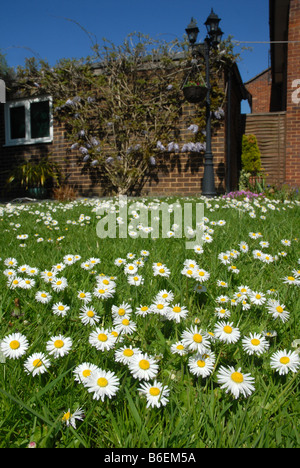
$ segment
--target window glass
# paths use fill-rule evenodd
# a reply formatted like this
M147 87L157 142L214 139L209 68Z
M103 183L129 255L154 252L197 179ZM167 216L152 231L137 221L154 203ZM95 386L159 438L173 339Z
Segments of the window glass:
M49 115L50 117L49 108L49 101L43 101L39 102L34 102L30 104L30 113L31 135L31 139L38 138L49 137L50 133L50 122Z
M19 106L15 107L11 107L10 110L10 131L11 133L10 138L12 139L16 139L25 138L25 106Z

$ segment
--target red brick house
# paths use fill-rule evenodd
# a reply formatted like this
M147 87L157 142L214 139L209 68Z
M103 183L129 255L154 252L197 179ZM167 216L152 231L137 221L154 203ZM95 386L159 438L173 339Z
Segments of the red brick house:
M270 183L285 184L298 188L300 184L300 69L299 65L300 53L300 0L270 0L269 6L270 45L271 67L244 84L252 96L252 113L246 116L246 128L245 133L255 133L258 139L258 143L262 154L262 162L267 174L267 179Z
M12 99L8 96L6 104L0 104L0 198L21 196L23 192L8 194L5 182L13 167L21 160L46 156L58 164L63 174L68 177L68 183L75 188L79 196L97 196L108 195L105 181L98 172L90 173L86 171L83 163L78 163L78 154L70 149L70 143L66 137L64 126L53 119L51 96L42 96L31 99ZM226 92L226 98L224 106L225 118L221 120L218 130L213 134L212 147L214 158L215 182L217 193L223 193L237 188L239 175L240 165L242 130L241 101L249 97L241 78L238 68L235 63L229 71L225 73L221 84ZM143 182L140 193L146 195L190 195L201 194L201 188L204 158L202 153L194 153L182 152L178 154L164 153L157 159L156 171L149 175ZM188 143L191 138L187 131L186 122L193 114L195 104L183 103L180 125L181 144Z

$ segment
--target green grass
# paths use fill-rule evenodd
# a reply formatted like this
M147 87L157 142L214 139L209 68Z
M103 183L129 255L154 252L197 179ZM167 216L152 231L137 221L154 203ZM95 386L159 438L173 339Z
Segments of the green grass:
M205 201L205 224L213 229L212 242L203 244L204 252L199 255L186 248L186 238L99 239L96 234L97 217L94 208L104 200L81 200L70 203L41 203L0 207L1 260L0 265L0 340L12 333L19 332L27 337L30 347L20 359L11 359L0 354L0 448L23 448L33 441L41 448L203 448L295 448L300 446L299 421L299 374L290 372L283 376L270 367L270 358L277 350L295 350L293 342L300 338L299 313L300 307L299 286L284 283L283 279L300 268L300 204L296 201L288 203L259 199L250 203L218 199ZM159 365L158 380L170 388L168 405L157 408L146 408L146 399L138 390L140 382L133 378L127 366L115 361L115 348L105 352L98 351L89 344L89 335L97 327L83 324L78 316L82 305L77 296L79 290L94 291L96 273L117 277L114 297L102 300L93 298L92 303L100 316L99 326L112 327L111 307L128 301L134 311L140 304L150 306L159 290L166 289L174 293L174 302L188 308L188 317L179 323L151 314L145 317L132 315L138 329L115 346L130 344L155 357ZM289 320L274 319L264 306L251 305L250 311L243 311L241 306L227 305L231 313L229 321L239 328L242 337L237 343L226 344L216 340L210 345L217 359L214 370L207 378L195 377L188 367L188 356L171 354L171 345L180 339L182 332L196 323L203 330L212 332L219 319L215 314L216 298L224 293L231 299L241 284L279 300L290 313ZM27 264L42 271L49 270L69 254L80 254L81 260L65 268L60 275L68 279L68 287L58 294L38 275L33 289L10 289L7 284L5 260L13 256L18 262L18 266ZM104 369L115 372L121 381L119 389L114 398L96 401L85 387L74 380L73 369L82 362L91 362ZM71 338L74 343L69 354L57 359L50 356L51 365L46 373L34 377L24 372L24 361L33 352L46 352L46 343L51 336L60 333ZM220 366L240 368L255 378L255 391L249 396L236 399L222 389L216 378ZM118 257L125 258L130 251L139 259L142 248L151 253L140 270L145 284L136 287L129 285L124 270L113 263ZM248 355L242 347L242 338L252 332L276 331L276 336L270 339L270 348L260 356ZM194 290L197 281L181 274L185 259L193 259L211 275L205 283L206 292L198 295ZM247 242L250 250L231 262L239 269L239 274L232 274L217 256L221 253L238 249L241 241ZM78 407L84 410L84 419L76 422L75 429L61 420L69 408L72 414ZM151 265L160 261L171 271L169 278L154 275ZM267 264L255 259L252 253L257 248L275 257L274 263ZM71 308L65 317L54 315L51 306L59 300ZM35 299L36 291L51 291L52 300L50 304L40 304ZM101 258L93 273L82 268L81 263L92 257ZM195 197L190 199L169 198L162 200L168 203L203 203L204 199ZM263 234L259 239L250 239L250 232ZM217 280L227 281L227 289L218 286ZM260 248L261 240L269 242L268 248ZM19 234L28 234L27 240L16 239ZM283 238L291 241L290 247L282 244ZM110 206L117 205L118 199L111 199ZM91 218L79 222L81 214ZM154 203L153 199L143 199L145 204ZM216 224L219 220L226 220L225 226Z

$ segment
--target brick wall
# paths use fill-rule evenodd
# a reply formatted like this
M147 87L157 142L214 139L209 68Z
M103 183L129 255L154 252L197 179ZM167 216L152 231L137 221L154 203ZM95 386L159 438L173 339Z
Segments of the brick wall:
M88 172L85 165L79 162L79 157L76 150L70 151L70 144L67 140L64 126L55 121L53 142L48 144L15 146L5 147L4 123L4 106L0 104L0 198L24 196L23 192L16 192L9 194L5 185L5 181L13 167L25 158L38 158L48 155L50 159L58 163L64 177L68 177L68 184L75 188L78 195L87 196L96 196L109 195L107 182L103 174L97 169ZM204 155L199 153L181 153L177 154L171 153L162 153L156 157L156 165L151 172L139 185L140 193L150 195L201 195L204 164ZM226 149L227 151L226 129L228 122L222 120L218 128L212 136L212 150L214 158L215 184L217 192L223 194L225 190L227 160ZM235 109L232 116L231 137L234 142L230 155L232 172L231 177L232 189L236 188L238 177L238 166L237 162L240 157L239 147L237 143L241 137L237 123L240 117L240 101L239 94L234 91L232 95ZM180 146L192 140L192 134L186 131L195 111L195 105L185 103L182 110L182 114L179 126L181 138Z
M245 83L246 88L252 96L252 113L265 113L270 112L271 91L272 87L271 73L271 69L269 68L258 75L252 79Z
M300 186L300 102L293 102L293 94L295 90L293 86L294 80L300 80L300 69L299 65L300 55L300 42L297 43L289 42L288 47L288 59L287 82L287 91L286 136L286 182L292 186ZM300 41L300 4L299 0L290 0L289 23L289 32L288 41Z

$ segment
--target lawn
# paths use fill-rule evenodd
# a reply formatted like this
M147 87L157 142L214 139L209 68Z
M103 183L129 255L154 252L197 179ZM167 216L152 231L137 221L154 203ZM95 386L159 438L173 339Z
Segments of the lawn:
M259 196L252 198L146 198L127 200L128 216L127 236L121 239L118 232L125 220L118 198L77 200L68 203L50 202L0 205L1 250L0 255L0 448L7 448L276 448L300 448L299 419L300 281L300 201L276 200ZM162 217L160 209L162 202L169 206L170 228L166 237L160 231L154 238L150 223L146 226L140 212ZM192 205L193 218L184 235L179 237L174 214L185 205ZM99 236L99 221L115 211L118 225L116 238ZM202 228L201 241L193 249L187 247L197 226ZM194 208L202 203L205 216L199 221ZM128 212L134 202L135 211Z

